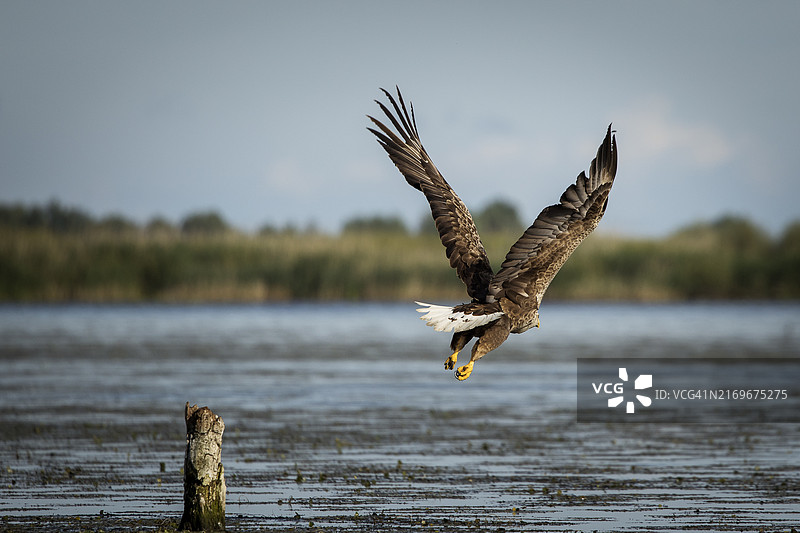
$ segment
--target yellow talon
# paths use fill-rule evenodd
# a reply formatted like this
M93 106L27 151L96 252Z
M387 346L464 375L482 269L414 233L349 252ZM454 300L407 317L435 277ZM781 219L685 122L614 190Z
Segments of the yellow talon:
M462 381L467 379L471 374L474 364L471 360L468 364L458 368L455 372L455 376L458 380Z
M457 362L457 358L459 351L456 351L445 361L444 366L446 370L452 370L455 366Z

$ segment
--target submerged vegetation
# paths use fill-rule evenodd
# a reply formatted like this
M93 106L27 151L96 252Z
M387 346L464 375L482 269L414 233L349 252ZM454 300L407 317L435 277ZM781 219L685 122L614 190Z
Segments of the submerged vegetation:
M265 228L254 235L234 230L215 212L190 215L178 226L159 218L142 227L116 215L98 221L80 211L52 204L44 207L0 206L0 301L94 302L149 301L173 302L323 300L464 300L465 290L445 260L443 248L433 232L410 233L397 218L352 219L338 236L307 230ZM800 299L800 221L790 224L778 238L772 238L746 219L726 217L711 223L695 224L660 240L591 235L556 276L545 298L549 299L666 301L692 299ZM484 242L495 269L519 232L484 229Z

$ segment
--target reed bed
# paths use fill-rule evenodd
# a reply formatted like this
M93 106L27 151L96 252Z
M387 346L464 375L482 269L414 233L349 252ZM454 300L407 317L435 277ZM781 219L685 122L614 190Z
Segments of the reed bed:
M143 302L246 302L302 300L395 300L458 301L466 298L463 286L445 260L444 251L436 236L389 232L347 232L337 235L285 231L254 235L231 231L215 234L188 234L179 232L115 231L93 230L61 234L44 228L0 228L0 300L22 302ZM772 239L759 232L734 228L728 223L699 224L662 239L640 239L594 234L583 243L553 281L547 299L576 300L628 300L655 301L698 299L800 299L800 223L793 224L778 238ZM505 232L484 235L484 243L495 270L517 236Z

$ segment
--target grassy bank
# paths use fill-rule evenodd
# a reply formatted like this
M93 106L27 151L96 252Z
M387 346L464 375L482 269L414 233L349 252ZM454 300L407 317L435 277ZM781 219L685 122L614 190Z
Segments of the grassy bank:
M372 299L381 300L410 298L414 295L429 294L439 298L458 297L459 283L447 266L435 240L397 235L336 237L316 234L281 234L258 236L230 233L202 236L172 235L150 236L138 233L114 234L98 232L58 235L43 230L0 232L0 299L16 301L252 301L306 299L345 300Z
M333 235L279 231L253 235L230 231L209 234L127 228L120 230L97 228L75 232L59 232L44 228L0 227L0 301L65 301L161 301L166 302L324 300L464 300L465 291L444 258L444 251L436 236L402 233L362 232ZM711 224L697 224L660 240L638 239L593 235L579 248L552 283L547 299L614 300L752 299L800 299L800 222L790 226L779 238L771 239L745 220L725 219ZM498 267L516 234L492 233L483 238L494 267Z

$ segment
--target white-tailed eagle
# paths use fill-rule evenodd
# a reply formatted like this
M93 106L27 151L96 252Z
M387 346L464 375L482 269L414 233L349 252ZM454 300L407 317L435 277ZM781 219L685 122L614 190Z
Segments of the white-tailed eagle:
M394 130L368 115L378 129L369 128L409 184L423 193L429 203L434 221L450 263L466 286L471 302L451 307L417 302L423 320L438 331L454 331L451 343L452 355L445 360L445 368L451 370L456 366L458 354L472 338L476 338L469 363L454 370L456 378L463 381L471 374L474 362L502 344L510 333L521 333L539 324L538 310L545 292L555 275L577 247L597 226L604 213L617 168L617 150L616 141L610 126L594 160L590 164L588 178L584 171L579 174L575 183L569 186L556 204L544 208L533 223L509 250L499 270L494 273L469 211L432 162L420 141L412 104L409 113L398 88L396 100L388 91L382 89L395 113L380 101L376 102L393 126Z

